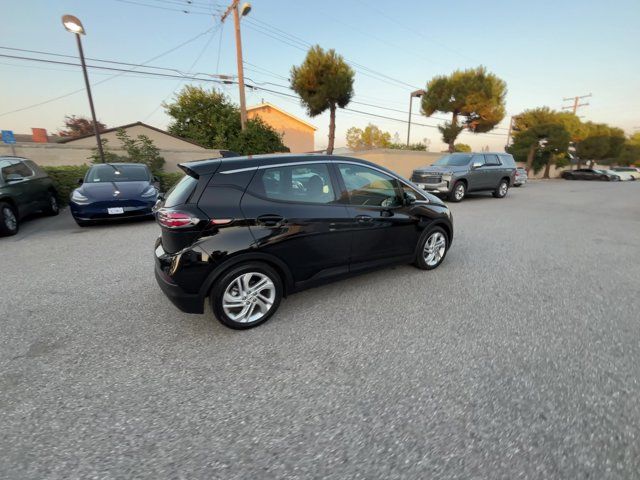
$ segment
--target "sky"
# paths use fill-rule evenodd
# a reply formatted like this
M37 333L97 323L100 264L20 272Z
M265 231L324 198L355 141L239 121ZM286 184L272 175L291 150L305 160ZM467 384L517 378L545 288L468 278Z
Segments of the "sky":
M525 109L543 106L559 109L570 103L562 98L592 94L578 112L585 121L605 122L622 128L629 134L640 130L640 65L637 47L640 36L640 0L580 1L564 0L528 2L514 1L433 1L331 0L316 1L253 0L251 13L241 21L246 82L291 95L287 87L290 68L301 63L310 44L336 49L355 69L355 95L349 108L365 113L339 110L337 114L336 147L344 146L347 129L372 123L406 141L410 91L425 87L431 77L481 65L507 82L506 117L491 134L462 133L458 141L478 149L502 150L506 142L509 117ZM175 69L181 72L237 75L233 23L231 18L221 25L219 12L228 2L193 0L0 0L3 24L0 35L0 55L35 57L78 63L74 37L63 29L60 16L71 13L81 19L87 33L82 39L86 57ZM42 63L0 56L0 128L26 134L35 126L53 133L63 126L65 115L90 116L82 74L78 66ZM110 127L140 121L165 129L170 122L161 105L192 80L123 74L90 68L89 73L98 119ZM327 113L310 119L296 98L247 88L247 105L268 101L318 127L315 138L316 150L326 147L329 121ZM420 115L419 100L414 99L411 133L411 142L430 140L430 151L442 151L445 146L436 127L447 115L439 112L430 118ZM238 86L199 82L206 87L224 90L234 102L238 102ZM72 56L60 57L6 49L17 48ZM129 67L86 60L89 65Z

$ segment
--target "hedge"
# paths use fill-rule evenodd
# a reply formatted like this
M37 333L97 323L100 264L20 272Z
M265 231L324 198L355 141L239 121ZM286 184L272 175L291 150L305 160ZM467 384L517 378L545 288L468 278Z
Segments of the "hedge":
M84 177L89 167L86 165L82 165L78 166L47 166L43 168L52 180L58 194L58 200L61 205L65 205L69 203L70 196L73 190L78 187L78 180Z
M179 181L183 178L184 174L183 172L163 172L155 175L159 178L161 188L160 188L162 192L167 192L171 188Z
M47 166L43 168L52 180L58 194L58 200L61 205L67 205L73 190L78 187L78 180L84 177L89 167L88 165L82 165L78 166ZM185 174L181 172L163 172L155 175L160 179L160 190L165 193L178 182Z

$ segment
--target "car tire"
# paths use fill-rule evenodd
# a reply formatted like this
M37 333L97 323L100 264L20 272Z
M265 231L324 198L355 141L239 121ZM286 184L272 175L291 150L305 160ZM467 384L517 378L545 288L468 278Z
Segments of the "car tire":
M232 268L223 274L215 283L210 295L210 301L213 312L217 319L224 325L233 329L246 329L255 327L265 322L277 311L283 295L283 285L282 280L278 273L267 264L260 262L248 262ZM255 291L257 285L264 286Z
M507 194L509 187L509 183L506 179L502 179L497 189L492 193L495 198L504 198Z
M48 202L47 207L44 208L44 214L51 216L55 216L59 214L60 210L56 194L53 192L49 192L48 198Z
M452 190L448 196L448 199L453 202L459 202L463 200L466 195L467 188L465 183L461 181L457 181L454 185Z
M415 267L425 270L431 270L437 268L444 260L448 251L449 245L449 239L445 230L439 226L435 226L425 230L421 236L417 245L414 263Z
M17 212L15 210L12 205L6 202L0 202L0 236L11 236L17 234L19 229L19 224Z

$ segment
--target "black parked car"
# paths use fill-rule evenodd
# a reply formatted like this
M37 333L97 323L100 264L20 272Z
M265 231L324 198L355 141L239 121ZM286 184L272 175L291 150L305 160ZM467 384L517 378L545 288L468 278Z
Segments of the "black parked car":
M592 169L588 168L582 168L580 169L564 171L561 174L561 178L568 180L589 180L612 181L620 181L620 176L613 174L603 170Z
M152 217L152 210L159 196L159 183L145 164L135 163L106 163L92 166L88 171L83 179L78 179L81 186L72 192L69 205L73 217L79 226L87 226L93 222L136 217Z
M277 310L282 296L340 277L391 264L413 262L417 267L427 270L436 268L444 259L453 237L452 217L448 207L436 197L421 191L409 182L390 171L365 161L343 157L308 155L267 155L198 161L179 165L188 174L169 192L156 215L162 232L155 245L156 278L163 291L182 311L203 314L205 298L209 298L215 315L224 324L232 328L250 328L263 323Z
M515 184L516 165L512 155L505 153L453 153L440 158L430 166L425 167L414 170L411 179L418 186L428 192L438 195L446 196L451 201L458 202L462 200L468 192L491 191L496 198L506 197L509 187Z
M57 194L52 181L40 167L30 160L19 157L0 156L0 236L14 235L18 232L20 220L33 213L41 211L50 215L57 215L59 211Z

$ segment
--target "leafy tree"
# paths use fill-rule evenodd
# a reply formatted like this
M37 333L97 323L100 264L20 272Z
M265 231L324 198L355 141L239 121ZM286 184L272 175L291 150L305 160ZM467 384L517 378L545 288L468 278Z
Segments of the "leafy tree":
M454 151L457 152L472 152L472 150L470 146L466 144L460 143L458 143L454 145Z
M550 164L555 163L559 168L564 162L563 160L566 155L571 139L571 135L564 125L558 122L553 122L551 116L548 123L542 123L534 125L527 129L517 132L514 136L514 144L507 149L518 161L522 161L525 156L528 170L532 168L536 172L543 166L545 167L544 178L549 178Z
M278 152L289 152L289 148L282 143L282 135L277 132L258 117L258 118L248 120L244 131L240 131L237 136L230 141L229 145L229 149L237 153L244 155Z
M588 122L584 125L587 132L584 138L580 141L576 143L576 153L580 159L608 163L620 156L626 139L623 130L616 127L611 127L605 124L600 124Z
M69 116L65 116L64 125L65 123L65 129L59 130L58 135L65 137L78 137L94 133L93 121L84 117L78 117L74 115ZM106 130L106 125L98 121L97 124L99 132Z
M317 45L310 48L304 61L299 67L293 66L291 70L291 78L290 82L291 88L300 96L302 104L306 107L309 116L314 117L329 109L330 115L329 134L327 150L328 155L333 153L335 136L335 115L337 107L343 108L347 106L353 95L354 72L341 56L332 49L326 51Z
M580 120L575 114L567 112L559 112L546 107L526 110L514 117L514 143L509 149L519 161L526 161L528 171L533 167L536 172L542 165L547 165L542 159L539 143L548 137L550 125L561 125L569 134L570 140L574 142L581 140L586 134L586 129Z
M636 144L631 142L632 141L627 141L623 146L620 154L617 159L617 163L621 165L627 166L634 165L640 165L640 144Z
M113 152L109 148L108 143L108 139L102 138L101 137L101 141L104 155L105 163L124 162L128 161L127 157L119 155ZM102 161L97 147L94 147L90 156L89 155L89 159L92 163L97 164L102 163Z
M207 148L214 149L228 149L230 141L238 136L241 128L238 108L234 105L226 95L213 89L207 90L199 86L187 85L177 94L173 102L164 104L165 111L173 120L167 130L173 134L193 141Z
M506 83L495 75L487 72L483 66L462 71L458 70L447 76L436 76L428 82L426 92L422 97L422 113L428 117L438 111L452 114L452 120L439 127L443 141L449 145L449 151L453 152L455 148L455 141L460 133L465 128L476 133L483 133L491 130L505 117L505 109Z
M390 133L382 131L380 128L372 124L368 124L364 129L365 130L355 127L351 127L346 134L347 146L351 149L356 151L361 150L366 150L376 148L388 148L391 143L391 137Z
M103 139L103 148L105 155L105 161L109 163L116 162L120 162L143 163L147 165L154 175L161 172L165 162L164 158L160 156L160 152L151 139L145 135L139 135L133 140L124 129L118 129L116 136L122 144L122 148L126 151L126 156L120 156L110 151L107 147L108 139ZM92 163L100 163L101 161L96 147L91 155Z
M282 136L271 127L259 119L248 120L245 131L241 131L240 114L239 108L224 94L213 89L207 90L199 86L187 85L176 97L173 102L164 105L166 113L174 119L168 129L170 133L189 139L207 148L232 150L244 154L254 154L280 152L290 151L282 142Z

